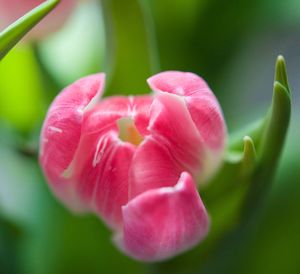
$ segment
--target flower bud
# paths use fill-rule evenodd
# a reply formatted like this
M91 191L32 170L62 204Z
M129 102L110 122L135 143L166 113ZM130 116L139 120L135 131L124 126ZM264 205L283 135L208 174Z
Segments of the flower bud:
M40 162L49 184L59 199L74 211L95 212L114 232L114 240L118 247L130 256L142 261L158 261L174 256L194 246L207 235L209 227L209 217L197 189L197 181L206 181L216 170L222 160L226 137L226 128L221 110L215 97L205 82L195 74L172 71L152 76L148 81L154 93L149 95L132 97L115 96L96 101L102 95L104 83L104 74L97 74L81 79L68 87L56 98L49 110L41 132Z

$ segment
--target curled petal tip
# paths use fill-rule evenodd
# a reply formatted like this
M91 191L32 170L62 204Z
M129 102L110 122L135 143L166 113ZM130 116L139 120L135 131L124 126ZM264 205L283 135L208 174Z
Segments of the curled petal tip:
M203 90L207 88L207 84L202 78L195 74L190 72L172 71L166 71L157 74L147 79L149 86L155 91L160 91L172 93L178 95L187 96L194 92Z
M46 176L51 186L59 197L63 200L69 199L70 194L65 193L67 185L70 187L70 184L65 184L67 180L64 175L71 175L68 169L72 161L78 145L81 135L81 129L84 113L87 107L93 102L94 98L102 95L104 83L104 74L96 74L81 79L68 87L58 95L50 107L43 125L40 141L40 162Z
M202 175L198 176L201 182L207 181L219 167L223 157L227 136L225 123L222 111L216 98L204 80L196 74L188 72L172 71L166 71L153 76L147 80L151 88L158 93L156 96L157 100L162 101L162 106L171 105L170 110L164 112L162 118L171 124L171 121L175 121L173 128L175 132L181 132L185 142L192 144L203 152L200 157L204 164L206 170L200 170ZM198 140L196 143L194 138L192 139L185 133L190 131L180 129L180 124L187 128L194 128L194 137L198 136ZM172 97L177 97L177 101L181 100L181 107L173 105L172 101L176 100ZM186 147L182 142L177 140L181 147ZM184 168L188 171L195 175L191 169ZM200 155L200 153L193 149L194 152ZM185 111L185 116L181 115ZM159 113L156 109L155 113ZM168 120L166 115L169 115ZM177 133L172 136L177 136ZM193 160L194 163L198 162Z
M130 201L127 205L122 207L123 213L124 227L123 236L118 235L117 243L126 253L135 258L142 261L160 261L171 257L191 248L198 243L207 235L209 227L209 218L192 178L188 173L184 172L175 186L171 187L164 187L147 191Z

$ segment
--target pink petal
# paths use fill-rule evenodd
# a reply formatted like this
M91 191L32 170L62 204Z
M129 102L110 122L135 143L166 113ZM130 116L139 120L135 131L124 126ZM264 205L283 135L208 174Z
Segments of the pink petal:
M40 162L44 172L51 186L58 196L64 198L70 195L65 192L69 192L69 184L63 183L67 181L67 179L62 173L67 170L73 158L81 136L81 128L85 109L90 106L91 101L102 95L102 93L104 82L104 74L97 74L83 78L71 85L59 94L52 104L49 110L44 123L41 134L40 153Z
M151 107L149 124L148 129L151 134L144 141L138 148L133 159L130 175L130 198L134 197L139 194L150 189L167 186L172 186L177 182L180 175L185 170L194 175L202 174L203 170L202 166L206 156L204 148L203 142L182 98L169 93L158 93Z
M137 149L133 158L131 167L129 175L129 195L130 199L148 190L163 187L170 186L174 186L178 180L183 169L177 162L173 157L171 152L168 147L149 136Z
M121 118L129 115L128 104L128 98L120 96L105 98L100 102L92 109L85 114L82 130L85 134L96 134L101 135L113 130L117 133L118 129L117 124L117 120Z
M103 218L106 223L111 227L115 229L119 228L122 224L121 206L125 205L128 201L128 172L135 149L134 146L128 143L120 142L115 131L111 131L107 133L99 135L98 132L90 134L84 134L81 139L73 164L74 171L74 175L73 179L76 183L76 192L77 198L86 208L94 211Z
M117 124L117 120L124 117L128 117L132 118L135 124L141 135L146 136L148 133L147 127L149 122L150 108L153 98L150 96L124 97L122 96L115 96L113 97L105 98L93 108L90 112L86 113L85 118L85 125L83 130L87 133L89 133L98 131L100 135L100 133L106 132L113 129L116 131L118 130Z
M204 156L203 145L203 141L191 117L183 98L169 93L158 93L151 107L151 113L149 127L148 127L152 137L169 149L173 157L180 163L184 170L186 170L194 174L201 168L201 162Z
M132 98L118 96L102 100L100 103L86 114L82 126L82 133L80 142L72 165L74 172L73 179L76 183L75 195L81 204L87 208L94 211L103 218L108 225L115 229L119 228L122 223L121 206L128 202L128 176L132 158L136 148L134 145L121 141L118 136L119 132L117 121L121 118L126 117L130 117L134 120L138 120L141 128L146 128L145 121L147 118L147 108L152 102L151 98L147 96Z
M208 234L209 224L209 219L206 210L198 193L192 178L188 173L183 173L175 187L165 187L148 191L138 196L129 202L123 209L124 226L123 235L116 236L116 242L125 253L139 260L146 261L156 261L165 259L171 257L191 248L201 241Z
M150 108L153 101L153 97L151 96L145 95L147 96L138 96L132 97L131 102L132 100L132 108L131 106L132 111L132 115L135 122L135 124L141 135L145 136L149 134L148 127L150 116Z
M202 78L193 73L188 72L170 71L166 71L157 74L149 78L147 81L150 87L155 91L161 91L183 96L191 96L195 93L211 93L211 92L206 83Z
M222 112L217 100L204 80L198 76L192 73L170 71L160 73L148 79L148 83L152 89L158 92L165 92L178 95L184 99L191 117L209 152L208 156L214 167L210 167L211 171L207 171L207 178L219 164L222 157L226 141L226 128Z
M219 152L223 152L226 141L226 128L224 118L220 107L215 97L211 94L198 94L200 95L193 94L195 95L186 97L186 102L192 118L207 146L212 150Z

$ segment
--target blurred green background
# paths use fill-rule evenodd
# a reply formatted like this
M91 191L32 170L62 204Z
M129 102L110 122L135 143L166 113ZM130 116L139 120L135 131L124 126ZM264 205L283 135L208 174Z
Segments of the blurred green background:
M300 76L300 2L296 0L255 0L251 1L187 0L139 0L145 16L150 39L150 50L146 49L144 38L139 35L135 8L130 3L135 1L113 1L116 12L108 19L106 3L101 8L100 1L85 1L79 2L65 26L58 32L37 43L22 43L7 55L0 64L0 273L52 274L117 273L137 274L142 273L248 273L281 273L300 274L299 256L300 252L300 144L300 108ZM293 93L293 105L292 120L285 148L268 202L262 218L240 256L235 256L234 244L227 244L228 251L210 261L202 252L199 247L167 262L154 264L145 264L134 261L121 254L112 244L111 235L102 222L93 216L74 216L57 201L50 192L43 177L36 158L40 128L49 103L62 88L82 76L100 71L112 72L110 61L114 59L119 69L109 81L108 93L122 93L122 84L126 93L132 88L132 93L141 93L148 89L144 78L151 75L149 71L155 72L169 69L195 72L205 78L221 103L230 133L264 115L271 101L275 58L279 53L286 57L290 85ZM121 45L118 49L111 47L109 26L113 21ZM141 58L148 52L157 51L157 55L152 54L151 65Z

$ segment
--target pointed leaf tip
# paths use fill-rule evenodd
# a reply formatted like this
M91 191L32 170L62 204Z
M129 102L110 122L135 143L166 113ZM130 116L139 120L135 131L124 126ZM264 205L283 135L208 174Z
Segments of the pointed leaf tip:
M289 93L289 87L287 73L286 69L286 65L284 57L281 55L280 54L277 58L275 68L275 81L276 81L282 84L287 90Z
M257 156L255 146L253 141L251 137L247 136L246 135L243 139L244 145L244 149L242 162L241 171L243 175L247 175L251 173L253 170L256 164L257 160Z
M250 156L254 158L256 157L256 153L254 143L251 137L250 136L246 136L243 138L244 144L244 155Z
M48 0L41 4L37 7L26 14L1 32L0 33L0 60L27 34L33 27L37 24L50 12L55 8L57 4L59 4L60 0Z

